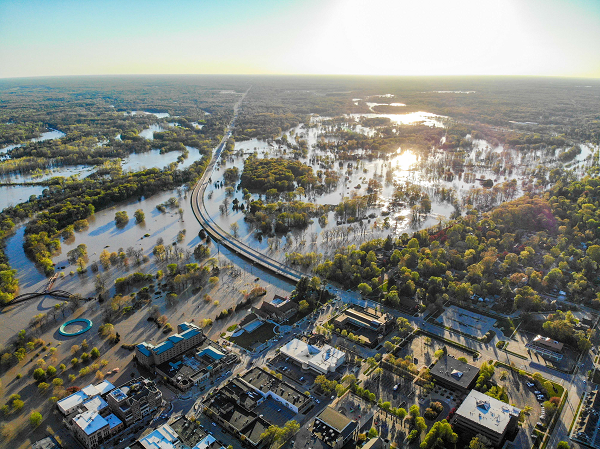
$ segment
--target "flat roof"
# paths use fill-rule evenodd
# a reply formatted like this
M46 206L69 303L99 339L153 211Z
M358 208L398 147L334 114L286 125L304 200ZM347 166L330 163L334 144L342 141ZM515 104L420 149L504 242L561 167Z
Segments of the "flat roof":
M178 449L178 434L167 424L165 424L156 429L146 436L138 440L145 449Z
M81 404L85 401L89 399L89 397L84 391L80 390L62 399L57 402L57 406L64 412L73 408Z
M105 427L109 426L109 424L105 418L101 416L98 412L94 411L87 411L77 415L73 418L73 422L80 428L88 435L90 435Z
M252 369L243 374L242 379L247 382L255 388L266 394L269 391L285 400L299 409L303 407L308 402L312 400L298 389L284 381L279 379L266 371L259 367L253 367Z
M170 426L178 435L181 441L188 446L194 446L205 438L208 434L200 427L199 423L189 420L186 416L182 416L170 424Z
M95 388L98 390L99 394L103 395L113 390L115 387L111 382L107 380L103 380L103 381L95 385Z
M99 412L107 407L108 407L108 405L104 399L103 399L99 396L94 396L94 397L90 399L83 403L83 407L85 407L87 411L95 411Z
M118 417L111 413L107 416L105 418L109 425L111 430L119 425L123 423L122 422Z
M517 408L475 390L471 390L469 394L465 399L456 412L457 415L466 419L474 422L499 434L503 433L508 425L512 416L518 416L521 410Z
M316 417L321 421L341 433L346 427L346 426L353 421L347 417L334 409L328 406Z
M301 363L306 363L315 367L319 370L327 372L335 370L340 359L346 357L345 353L329 345L325 345L321 348L316 347L298 339L294 339L289 342L280 348L280 352L296 360Z
M472 381L478 376L479 368L475 366L465 363L447 355L441 357L430 370L430 374L434 375L458 386L465 389L468 388Z
M234 399L225 394L220 389L217 393L208 399L209 404L208 405L211 410L238 431L240 431L256 418L256 414L250 411L248 411L234 401Z

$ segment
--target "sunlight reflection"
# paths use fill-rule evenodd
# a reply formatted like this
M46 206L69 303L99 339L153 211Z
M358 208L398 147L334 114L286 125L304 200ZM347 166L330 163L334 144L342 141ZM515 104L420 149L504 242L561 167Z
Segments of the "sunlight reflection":
M398 149L398 155L391 159L390 163L392 168L398 168L402 170L406 170L410 169L413 165L417 163L417 155L410 150L404 150Z

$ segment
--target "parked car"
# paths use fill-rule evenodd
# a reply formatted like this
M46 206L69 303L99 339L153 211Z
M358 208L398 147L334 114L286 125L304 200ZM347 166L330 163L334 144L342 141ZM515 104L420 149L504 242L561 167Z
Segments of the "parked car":
M530 382L526 382L527 387L531 388L535 385L534 384Z
M399 384L396 384L393 388L394 391L397 391L399 386Z

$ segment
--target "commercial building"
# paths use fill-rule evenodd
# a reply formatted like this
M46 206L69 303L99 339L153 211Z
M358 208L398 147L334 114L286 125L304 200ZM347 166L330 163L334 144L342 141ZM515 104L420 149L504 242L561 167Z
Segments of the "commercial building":
M111 391L107 396L107 401L111 410L128 426L135 422L156 411L162 403L162 394L153 381L140 377L130 381L123 385Z
M447 355L443 355L429 371L434 381L445 388L462 392L466 392L472 389L476 382L479 372L479 368L475 366L465 363Z
M303 392L259 367L255 367L243 374L240 378L254 389L260 395L265 398L271 398L296 413L303 413L314 404L312 399L304 394Z
M333 372L345 362L346 358L345 353L329 345L325 345L320 348L310 345L299 339L294 339L279 349L282 354L298 363L304 370L311 370L318 374L327 374Z
M70 423L70 429L76 439L88 449L95 449L105 441L113 436L122 430L123 426L122 422L114 415L110 414L105 417L95 411L86 411L73 417Z
M518 430L518 417L521 410L496 399L474 390L472 390L457 410L451 423L458 429L474 434L480 434L488 438L496 447L500 447L503 443L508 435Z
M559 361L563 358L563 353L562 355L564 345L562 343L540 335L538 335L526 345L527 348L534 352L538 353L544 357Z
M98 384L94 385L91 384L76 392L64 398L57 402L57 407L62 414L66 416L78 411L83 404L95 397L103 397L116 387L106 379Z
M254 310L255 313L264 319L269 319L280 323L287 320L296 314L298 310L298 305L292 300L276 295L269 301L266 300L262 302L260 306Z
M143 342L135 346L135 355L138 362L139 363L150 369L153 365L159 365L173 358L182 354L204 342L207 338L199 327L191 323L186 322L178 324L178 333L168 337L165 341L155 346L147 342Z
M358 423L354 421L332 408L328 406L316 417L311 426L311 432L322 442L332 449L339 449L346 445L351 440L355 440L358 432Z
M305 413L313 404L312 399L299 390L256 366L240 377L233 378L208 398L204 403L204 413L230 433L252 447L260 447L262 443L260 437L263 432L268 429L271 423L262 417L262 413L254 410L267 400L273 400L295 413Z
M169 383L182 391L185 391L195 384L211 377L215 377L225 370L232 370L239 360L237 355L228 351L209 339L206 339L201 346L155 366L155 373L163 378L165 382Z
M600 421L598 418L600 407L600 395L597 386L594 390L584 393L581 405L574 420L573 429L572 427L570 438L585 445L596 449L600 449Z
M152 432L144 437L139 439L126 449L225 449L224 445L211 435L207 434L196 422L189 421L186 417L182 417L170 424L165 424L156 429Z
M341 331L345 330L352 333L359 339L360 343L370 347L373 347L383 339L385 335L393 329L394 325L394 320L392 315L386 314L378 311L372 308L364 308L354 305L345 310L332 321L335 328Z

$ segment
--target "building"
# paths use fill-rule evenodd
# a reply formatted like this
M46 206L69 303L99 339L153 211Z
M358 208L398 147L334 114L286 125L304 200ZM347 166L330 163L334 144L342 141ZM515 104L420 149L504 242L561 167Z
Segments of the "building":
M377 345L384 337L389 332L394 328L394 320L391 315L382 313L372 308L364 308L354 305L345 310L332 321L335 328L341 330L345 330L354 334L359 339L360 343L370 347Z
M345 353L329 345L325 345L320 348L310 345L299 339L293 339L279 350L282 354L298 363L304 370L311 370L318 374L327 374L333 372L345 362L346 358Z
M194 384L215 376L226 370L232 370L239 360L237 355L228 351L209 339L205 339L199 348L191 350L184 354L175 357L160 364L155 366L155 373L160 376L165 382L169 383L182 391L186 391Z
M557 341L540 335L537 336L525 346L532 351L538 353L544 357L559 361L563 358L563 343Z
M207 338L199 327L191 323L184 322L178 325L178 333L170 336L163 342L155 346L147 342L143 342L135 346L135 355L138 362L148 368L150 368L155 365L159 365L194 348L204 342Z
M248 384L257 393L264 398L271 398L296 413L303 413L313 405L312 399L297 388L280 379L266 371L258 367L254 367L241 376L241 380Z
M358 423L350 419L332 408L328 406L316 417L311 426L311 433L329 447L333 449L339 449L346 445L351 440L355 440L358 433Z
M90 401L92 398L104 396L116 387L106 379L98 384L94 385L91 384L76 392L64 398L57 402L57 407L62 414L66 416L78 411L83 404Z
M198 423L191 421L184 417L182 417L169 425L166 424L158 428L146 436L139 439L126 449L225 449L224 445L203 430Z
M600 422L598 419L598 410L600 410L600 395L597 386L594 390L584 393L580 408L578 410L571 432L570 438L585 445L596 449L600 449Z
M180 441L178 435L168 424L164 424L144 437L137 440L134 444L129 447L129 449L186 449L185 445Z
M107 401L111 410L128 426L138 421L157 410L162 404L162 394L153 381L140 377L130 381L123 385L111 391L107 396Z
M479 373L479 368L475 366L465 363L447 355L443 355L429 371L434 381L445 388L465 393L473 388Z
M287 320L296 314L298 310L298 305L289 299L276 295L269 301L263 301L261 305L253 311L264 319L269 319L280 323Z
M109 422L97 412L93 411L89 411L75 415L71 422L71 431L77 440L88 449L95 449L111 436Z
M49 436L45 438L44 438L33 443L31 449L62 449L62 447L58 442L53 436Z
M456 412L452 422L456 429L471 433L474 435L480 434L488 438L496 447L500 447L503 443L508 435L518 430L518 417L521 410L475 390L471 390L469 394L465 399Z
M247 444L253 447L259 447L261 443L260 435L269 428L270 423L265 420L252 411L239 404L234 397L227 390L220 389L207 400L204 411L206 415L228 432Z
M230 433L251 447L260 447L262 443L260 437L269 427L271 423L264 419L259 407L267 400L272 400L296 413L305 413L312 407L313 403L312 399L299 390L256 366L242 376L233 378L208 398L204 403L204 413Z

